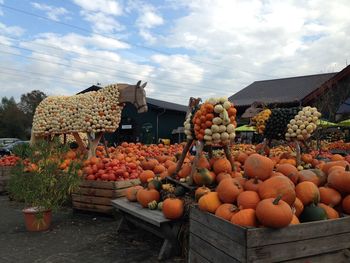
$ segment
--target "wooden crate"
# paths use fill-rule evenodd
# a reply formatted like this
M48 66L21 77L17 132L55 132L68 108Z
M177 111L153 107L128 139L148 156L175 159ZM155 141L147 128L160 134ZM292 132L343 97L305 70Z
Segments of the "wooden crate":
M8 166L2 166L4 167L0 167L0 193L4 193L6 192L6 188L8 181L10 177L12 167Z
M141 184L139 179L132 179L134 180L118 181L113 182L105 181L84 181L79 185L79 189L76 193L72 194L72 198L73 208L81 210L104 213L108 214L112 213L113 209L111 201L116 198L125 196L126 189L132 186Z
M338 219L332 220L312 222L295 225L280 229L260 228L245 228L234 225L229 222L219 218L212 214L200 211L198 208L192 206L190 216L189 262L205 263L210 262L299 262L325 263L334 262L340 263L343 262L350 262L350 217L343 217Z

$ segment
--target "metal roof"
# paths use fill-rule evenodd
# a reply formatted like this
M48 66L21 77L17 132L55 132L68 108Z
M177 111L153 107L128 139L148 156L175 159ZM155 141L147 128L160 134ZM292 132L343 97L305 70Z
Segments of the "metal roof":
M268 104L273 103L283 103L298 102L317 89L325 82L330 79L338 73L327 73L325 74L321 74L302 76L270 80L256 81L240 91L229 97L229 100L238 106L246 106L251 104L256 101L263 102Z

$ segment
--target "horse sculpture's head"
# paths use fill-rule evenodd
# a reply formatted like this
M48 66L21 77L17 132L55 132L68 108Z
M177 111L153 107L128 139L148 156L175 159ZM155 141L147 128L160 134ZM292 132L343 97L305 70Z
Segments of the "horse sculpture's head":
M255 116L260 112L263 110L263 106L262 103L258 102L254 102L250 107L246 109L244 113L242 114L241 118L251 118Z
M145 88L147 84L147 82L146 82L141 85L141 81L138 81L135 88L135 92L134 105L136 106L138 113L140 113L147 112L148 108L146 100L146 95Z

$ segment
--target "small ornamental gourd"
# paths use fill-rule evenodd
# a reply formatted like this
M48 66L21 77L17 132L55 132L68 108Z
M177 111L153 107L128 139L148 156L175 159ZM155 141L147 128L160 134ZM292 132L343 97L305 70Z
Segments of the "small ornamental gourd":
M148 203L148 208L151 210L156 210L158 205L157 201L154 200Z
M264 226L274 228L282 228L288 226L293 218L293 214L291 209L289 205L285 202L281 200L282 196L278 196L277 198L271 198L265 199L259 202L256 208L256 215L260 223Z

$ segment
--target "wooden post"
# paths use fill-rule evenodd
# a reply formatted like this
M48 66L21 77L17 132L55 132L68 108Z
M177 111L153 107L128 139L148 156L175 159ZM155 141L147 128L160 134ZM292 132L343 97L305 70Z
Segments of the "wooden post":
M102 136L102 139L104 146L105 151L108 158L110 158L110 156L108 150L107 141L105 139L104 133Z
M188 183L189 185L193 185L193 176L196 171L198 164L199 159L202 153L203 147L204 147L204 143L201 141L197 141L196 146L196 155L193 161L192 166L191 172L189 177L189 181Z
M192 139L193 140L188 140L184 148L183 149L182 153L177 163L176 169L174 174L173 174L170 176L174 178L178 172L179 172L181 168L188 151L189 151L190 148L194 140Z

